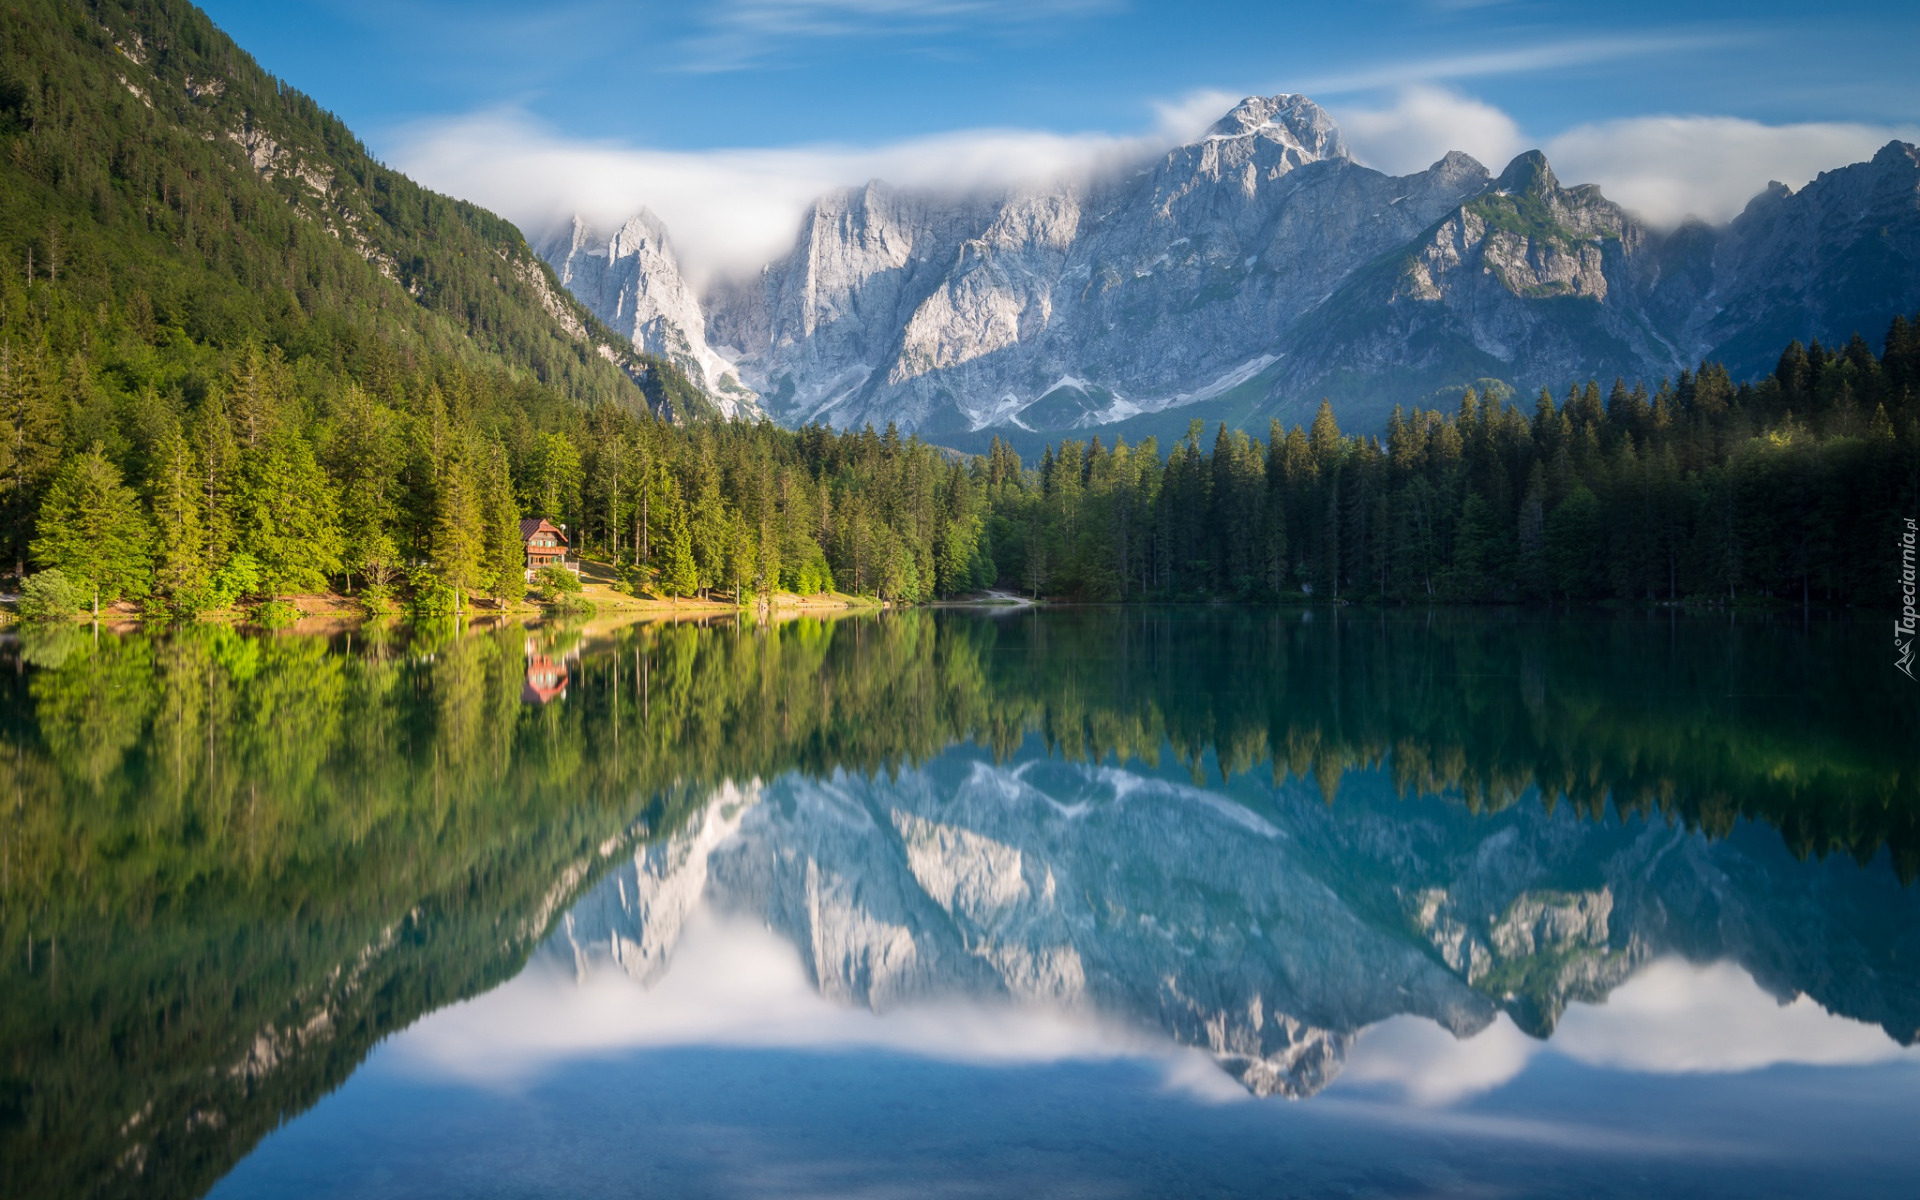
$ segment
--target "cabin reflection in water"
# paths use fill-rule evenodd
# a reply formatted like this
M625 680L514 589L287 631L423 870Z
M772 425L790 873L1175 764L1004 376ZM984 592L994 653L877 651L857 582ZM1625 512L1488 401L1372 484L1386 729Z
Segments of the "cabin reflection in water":
M526 676L521 698L524 703L542 705L565 697L569 680L569 670L565 656L551 653L531 637L526 644Z

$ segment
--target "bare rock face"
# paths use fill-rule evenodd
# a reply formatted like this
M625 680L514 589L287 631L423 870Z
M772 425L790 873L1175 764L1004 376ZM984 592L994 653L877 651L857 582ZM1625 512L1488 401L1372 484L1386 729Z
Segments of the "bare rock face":
M1268 418L1298 419L1327 395L1349 428L1374 428L1394 403L1431 402L1484 378L1527 392L1591 377L1657 378L1715 357L1743 376L1766 370L1789 338L1877 336L1893 312L1920 309L1920 151L1893 142L1870 162L1827 173L1798 194L1771 188L1730 225L1651 232L1589 185L1564 188L1538 151L1519 156L1498 177L1457 151L1417 174L1393 178L1354 163L1332 118L1305 96L1248 97L1203 135L1124 176L972 197L899 190L878 181L822 196L806 215L792 250L750 279L723 281L697 297L682 279L658 222L644 212L609 239L576 226L542 250L582 301L641 346L679 361L717 397L747 413L754 398L783 423L885 424L974 450L995 433L1029 440L1064 434L1170 435L1196 416L1263 428Z
M1768 366L1788 339L1816 336L1832 345L1858 331L1877 347L1893 313L1913 313L1920 283L1920 148L1896 141L1886 144L1870 161L1823 173L1797 194L1776 183L1760 195L1714 240L1711 283L1682 321L1684 345L1710 347L1729 361Z
M607 324L642 350L672 362L707 391L725 417L739 419L760 415L753 392L741 385L735 365L711 348L706 339L706 319L699 299L683 278L663 225L653 213L642 210L608 238L577 219L537 251L553 266L561 283Z

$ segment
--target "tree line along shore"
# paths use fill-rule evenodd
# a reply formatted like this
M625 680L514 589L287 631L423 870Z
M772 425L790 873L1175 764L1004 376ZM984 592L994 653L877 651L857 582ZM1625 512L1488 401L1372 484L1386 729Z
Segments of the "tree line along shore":
M1325 403L1309 426L1272 424L1267 439L1199 423L1173 448L1065 440L1030 465L1002 443L970 459L898 434L667 418L616 403L584 405L453 362L406 362L376 343L360 371L250 342L230 354L191 344L190 364L167 363L168 340L114 358L54 353L48 342L0 345L9 557L36 601L64 580L55 608L129 601L166 620L323 591L428 612L520 605L529 596L521 518L553 520L616 588L636 596L746 598L836 591L908 605L1002 586L1035 596L1091 601L1153 600L1527 602L1591 601L1893 604L1898 583L1898 529L1914 507L1920 452L1916 322L1898 317L1877 356L1858 336L1841 349L1791 344L1768 379L1739 384L1713 364L1654 386L1590 383L1539 396L1532 411L1467 390L1456 412L1395 411L1384 436L1344 435Z

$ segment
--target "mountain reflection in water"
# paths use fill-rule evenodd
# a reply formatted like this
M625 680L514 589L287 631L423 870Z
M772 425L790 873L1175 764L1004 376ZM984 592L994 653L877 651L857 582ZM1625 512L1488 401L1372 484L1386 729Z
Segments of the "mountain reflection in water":
M571 909L541 953L583 977L608 966L648 984L668 973L684 924L700 907L777 932L823 997L880 1011L964 997L1116 1019L1206 1051L1256 1095L1312 1096L1338 1075L1359 1030L1400 1015L1423 1016L1461 1039L1482 1033L1500 1016L1532 1037L1547 1038L1571 1001L1598 1002L1656 958L1732 963L1783 1001L1804 993L1825 1010L1884 1027L1875 1044L1911 1043L1920 1024L1920 994L1883 974L1920 936L1913 896L1887 873L1795 860L1772 833L1743 828L1712 841L1662 821L1589 821L1527 803L1476 817L1447 802L1400 799L1384 771L1349 773L1333 808L1309 785L1248 779L1214 790L1148 771L1059 762L1033 741L1006 764L963 748L891 777L782 778L764 788L722 792L680 833L643 847ZM1894 916L1883 947L1874 945L1873 924Z
M905 614L780 624L356 631L327 638L245 636L223 628L123 637L30 629L10 644L0 736L4 796L5 1076L0 1079L0 1193L201 1195L276 1125L341 1085L383 1037L436 1010L385 1056L429 1077L482 1078L637 1046L865 1046L964 1063L1157 1060L1186 1092L1318 1096L1303 1112L1351 1093L1443 1105L1490 1092L1548 1058L1613 1071L1749 1072L1778 1064L1909 1066L1920 1014L1920 807L1915 784L1920 705L1882 660L1879 624L1631 615L1523 619L1493 615L1208 610ZM381 1078L377 1070L326 1103L338 1107Z

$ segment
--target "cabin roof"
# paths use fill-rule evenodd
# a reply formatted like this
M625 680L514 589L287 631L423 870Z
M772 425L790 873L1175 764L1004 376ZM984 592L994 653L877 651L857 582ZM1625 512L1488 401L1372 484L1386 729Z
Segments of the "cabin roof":
M534 536L544 530L553 532L558 538L561 544L569 544L563 531L543 518L522 518L519 523L519 528L523 543L528 541Z

